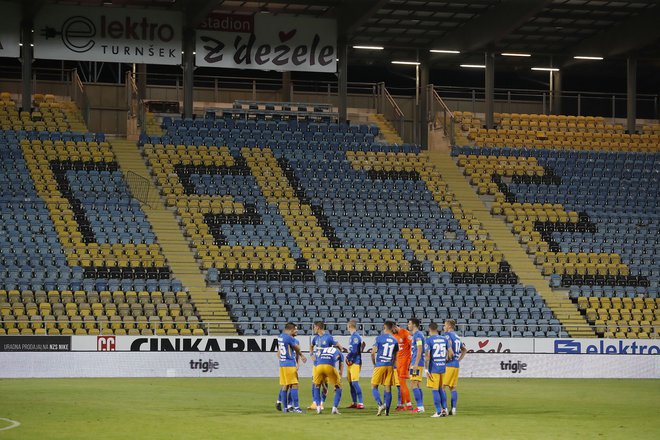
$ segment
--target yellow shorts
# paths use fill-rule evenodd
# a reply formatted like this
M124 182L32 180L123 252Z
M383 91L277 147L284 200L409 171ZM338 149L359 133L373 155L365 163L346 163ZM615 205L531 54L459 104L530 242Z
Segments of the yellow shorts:
M360 377L361 365L359 364L353 364L347 367L347 378L348 382L359 381Z
M371 385L377 385L392 386L396 384L396 375L392 366L385 366L383 367L375 367L373 373L371 381Z
M423 371L423 367L421 367L417 370L418 369L413 369L413 371L410 376L410 380L413 381L421 382L422 381Z
M443 377L443 386L456 387L457 385L459 374L459 368L455 367L446 367L446 371Z
M280 367L280 385L283 386L294 385L299 383L298 378L298 372L296 367Z
M328 381L333 385L336 386L340 385L341 381L341 377L338 370L332 365L321 364L315 367L313 373L313 383L319 387L323 382Z
M443 379L444 373L429 373L427 377L427 387L434 389L440 389L443 383Z

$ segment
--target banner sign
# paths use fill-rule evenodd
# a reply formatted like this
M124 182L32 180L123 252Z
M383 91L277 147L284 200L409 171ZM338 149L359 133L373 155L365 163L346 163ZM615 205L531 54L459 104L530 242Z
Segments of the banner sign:
M209 16L199 27L196 33L196 66L285 71L337 72L336 20L261 14L251 16L219 14Z
M161 352L172 351L195 352L277 352L277 336L200 337L192 336L123 336L105 335L103 336L72 336L72 351L143 351ZM629 355L660 355L660 340L622 339L556 339L534 338L489 338L463 337L468 353L520 353L553 354L606 354ZM298 335L301 351L309 352L311 339L310 335ZM365 344L365 352L369 350L375 341L375 337L363 337ZM344 347L348 346L348 336L341 335L334 338ZM24 335L23 339L30 339Z
M5 352L10 351L15 352L38 351L71 351L71 336L2 336L0 339L0 351Z
M206 353L166 352L105 353L100 352L42 353L2 353L0 355L0 378L58 377L260 377L273 378L274 384L279 376L278 359L274 353L210 352ZM630 357L615 355L595 356L580 354L570 356L547 354L474 353L465 357L460 366L460 377L465 378L559 378L660 378L660 356L640 356ZM363 363L361 375L366 378L370 377L374 367L369 359ZM311 375L311 361L300 366L299 375L307 380Z
M34 57L44 59L159 64L181 64L182 33L181 14L177 12L156 10L86 7L55 5L44 5L35 18L34 27Z
M18 3L0 2L0 11L3 11L0 15L0 57L9 57L16 58L20 56L20 49L19 45L20 41L20 31L21 13Z

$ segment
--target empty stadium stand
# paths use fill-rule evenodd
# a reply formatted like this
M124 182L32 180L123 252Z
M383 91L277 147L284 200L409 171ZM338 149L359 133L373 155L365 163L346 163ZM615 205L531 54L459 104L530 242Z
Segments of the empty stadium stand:
M175 207L183 229L211 286L217 286L241 332L275 334L288 319L300 322L306 332L315 318L327 319L334 330L349 317L362 321L366 334L378 333L383 318L405 319L414 315L427 320L456 316L465 335L536 336L556 336L565 330L533 286L519 285L519 280L481 223L457 200L427 156L417 146L376 143L379 130L373 126L316 122L310 117L284 119L284 115L259 109L255 114L226 114L188 120L164 118L162 136L141 136L142 150L168 207Z
M552 287L557 290L569 289L568 295L601 337L658 337L657 301L659 272L656 261L658 245L657 233L660 220L658 216L660 185L658 181L657 151L660 147L660 136L650 128L645 128L642 134L625 134L621 126L606 123L600 118L502 114L495 130L467 128L478 146L453 147L452 153L470 183L495 216L503 219Z
M171 276L168 263L138 201L132 196L110 146L103 135L85 132L80 114L71 102L58 100L51 95L33 97L35 106L32 112L18 111L10 95L3 92L0 139L0 175L3 191L0 201L0 318L0 334L205 334L194 307L181 282Z

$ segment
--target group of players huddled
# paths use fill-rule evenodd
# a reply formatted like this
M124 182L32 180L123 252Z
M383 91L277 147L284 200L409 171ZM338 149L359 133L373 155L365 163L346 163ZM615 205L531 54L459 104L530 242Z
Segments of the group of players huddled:
M445 320L442 335L437 323L431 322L428 326L428 337L421 331L419 319L410 318L406 330L391 321L384 321L382 334L377 337L370 352L374 368L371 380L372 393L377 405L377 415L389 415L392 401L392 386L398 387L398 405L395 411L410 411L414 413L424 413L423 394L421 385L423 374L427 376L427 386L431 389L435 410L433 417L442 417L456 414L458 397L457 386L460 362L467 352L465 345L455 332L456 322L452 319ZM334 397L332 414L339 414L339 405L342 394L341 378L346 364L346 376L350 386L352 404L347 408L364 409L362 392L359 382L363 352L365 344L357 330L357 322L352 320L347 323L350 340L349 347L343 348L325 328L324 322L318 321L313 324L313 336L310 347L310 357L313 361L312 384L312 405L308 408L321 414L329 384L334 385ZM282 334L278 338L278 355L280 366L280 391L276 405L277 411L300 413L298 390L298 362L306 362L307 358L302 354L297 336L297 326L293 323L287 323ZM407 382L410 378L416 405L413 409ZM445 387L451 392L449 409ZM384 396L380 395L379 386L384 386Z

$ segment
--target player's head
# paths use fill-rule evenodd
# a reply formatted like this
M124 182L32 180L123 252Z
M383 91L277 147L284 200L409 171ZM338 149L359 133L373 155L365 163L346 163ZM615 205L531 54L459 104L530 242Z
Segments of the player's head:
M284 331L288 334L294 336L296 336L295 335L297 331L297 325L291 322L287 322L289 323L286 323Z
M414 331L416 331L420 329L420 320L416 318L410 318L408 322L408 328Z
M392 331L393 334L397 334L399 332L400 328L398 324L394 323L394 325Z
M384 334L385 333L392 334L394 333L394 329L396 326L396 324L392 321L385 321L383 327Z
M354 320L349 320L347 324L347 327L348 331L353 332L357 330L357 322Z
M434 322L431 322L428 326L428 328L429 334L434 335L438 334L438 324Z
M322 333L325 329L325 324L324 322L319 320L319 321L314 322L314 327L313 329L314 333Z
M446 319L444 323L444 332L448 332L455 331L456 327L456 321L453 319Z

